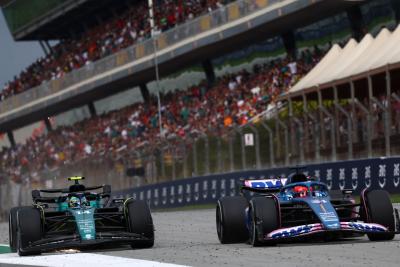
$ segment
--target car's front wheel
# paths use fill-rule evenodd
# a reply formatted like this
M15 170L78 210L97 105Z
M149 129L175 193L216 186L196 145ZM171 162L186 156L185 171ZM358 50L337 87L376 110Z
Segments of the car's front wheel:
M370 191L367 191L362 199L362 215L365 221L382 225L389 229L389 231L395 231L395 223L393 211L393 206L390 199L389 195L386 191L382 190L374 190ZM392 240L396 234L392 233L368 233L367 236L371 241ZM366 206L367 211L364 210Z
M37 255L42 252L39 250L32 250L31 248L27 249L32 243L41 239L42 235L42 221L41 214L39 210L33 207L23 207L16 210L16 223L17 227L16 236L16 250L20 256Z
M154 229L153 222L150 210L146 202L141 200L137 200L131 199L126 204L125 208L127 219L127 227L129 232L139 234L148 239L144 240L136 241L131 243L132 248L148 248L153 247L154 243Z
M250 244L254 246L259 246L265 244L272 245L276 243L270 241L267 243L264 242L265 235L279 228L280 224L279 213L277 209L277 204L274 198L266 197L254 197L250 202L250 221L249 226L250 240Z
M11 209L9 213L9 242L10 250L13 252L17 252L17 212L20 207L15 207Z

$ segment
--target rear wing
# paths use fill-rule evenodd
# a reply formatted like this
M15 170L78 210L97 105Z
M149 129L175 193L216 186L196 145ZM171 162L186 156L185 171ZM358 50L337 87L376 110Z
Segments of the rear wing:
M272 193L279 192L282 187L287 183L288 179L286 178L271 178L269 179L248 179L242 180L242 183L240 191L243 192L243 191L247 191L259 193Z
M48 189L36 190L32 190L32 198L34 203L58 203L60 198L62 198L62 196L61 195L52 197L46 196L44 196L40 193L55 194L62 194L71 193L71 192L68 187L63 189ZM109 185L102 185L98 186L86 187L84 191L78 191L83 193L88 192L92 190L95 190L102 189L102 192L98 193L99 194L104 198L104 197L108 197L108 199L111 195L111 186ZM72 192L75 193L77 192Z

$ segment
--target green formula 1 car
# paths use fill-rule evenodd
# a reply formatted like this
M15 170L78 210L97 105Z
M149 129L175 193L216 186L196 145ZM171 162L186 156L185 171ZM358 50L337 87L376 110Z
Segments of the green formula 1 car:
M135 248L148 248L154 245L154 228L150 210L146 202L130 198L126 199L111 199L111 186L107 185L92 187L86 187L78 182L84 177L70 177L69 180L75 183L66 189L32 190L33 205L11 208L9 216L9 241L11 250L21 256L30 255L36 255L42 252L60 249L87 247L102 244L128 244Z

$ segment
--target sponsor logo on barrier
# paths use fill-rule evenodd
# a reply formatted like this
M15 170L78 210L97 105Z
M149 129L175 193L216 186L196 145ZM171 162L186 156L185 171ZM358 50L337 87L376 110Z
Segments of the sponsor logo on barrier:
M396 188L399 186L400 180L400 163L396 163L398 164L394 164L393 171L393 183Z
M225 179L221 179L220 184L220 197L225 197L226 195L226 181Z
M217 189L217 180L212 180L211 183L211 193L212 191L211 195L213 199L216 199Z
M197 203L199 199L199 184L197 181L194 185L194 199Z
M170 188L170 204L174 204L175 202L175 188L176 187L172 186Z
M147 190L146 200L151 200L152 196L152 192L149 188L149 190Z
M165 205L166 205L167 201L167 189L168 188L164 187L162 189L162 204Z
M366 166L365 169L364 180L365 178L365 186L369 188L371 185L371 166Z
M317 179L319 181L321 177L320 176L320 170L318 169L319 170L314 170L314 175Z
M208 197L208 181L203 181L203 193L202 195L203 199L207 199Z
M156 208L159 204L159 190L160 189L156 188L154 190L154 197L153 202L155 207L156 205Z
M352 168L352 189L355 190L357 189L358 185L358 169L356 168Z
M333 170L331 169L327 169L326 172L326 183L329 190L333 189L332 188L332 180L333 176L332 174Z
M186 184L186 202L189 203L191 202L191 195L192 197L191 190L191 186L190 184Z
M340 190L343 190L345 187L345 170L344 168L340 168L339 171L339 186Z
M379 186L382 188L384 188L386 184L386 164L382 164L380 165L379 166L379 176L378 174L379 178L378 177Z
M230 196L235 196L236 194L236 186L235 179L230 179Z
M180 185L178 187L178 194L177 192L178 198L178 203L182 203L183 201L183 187L184 186Z

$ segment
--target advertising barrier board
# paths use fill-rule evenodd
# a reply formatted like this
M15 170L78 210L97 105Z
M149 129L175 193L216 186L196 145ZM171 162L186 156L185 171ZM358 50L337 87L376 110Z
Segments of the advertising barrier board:
M137 199L145 200L149 202L151 208L156 209L180 207L188 205L207 204L215 203L220 198L224 196L233 196L238 194L238 183L240 179L250 179L248 178L261 179L279 176L284 178L295 170L288 168L273 168L275 169L252 170L188 178L175 181L122 190L124 191L115 192L114 197L133 197ZM391 193L400 193L400 157L391 157L389 158L379 158L359 160L343 161L331 163L312 164L307 166L304 172L308 175L317 177L321 181L326 183L331 190L353 189L355 194L359 194L361 190L367 187L373 189L384 189Z

